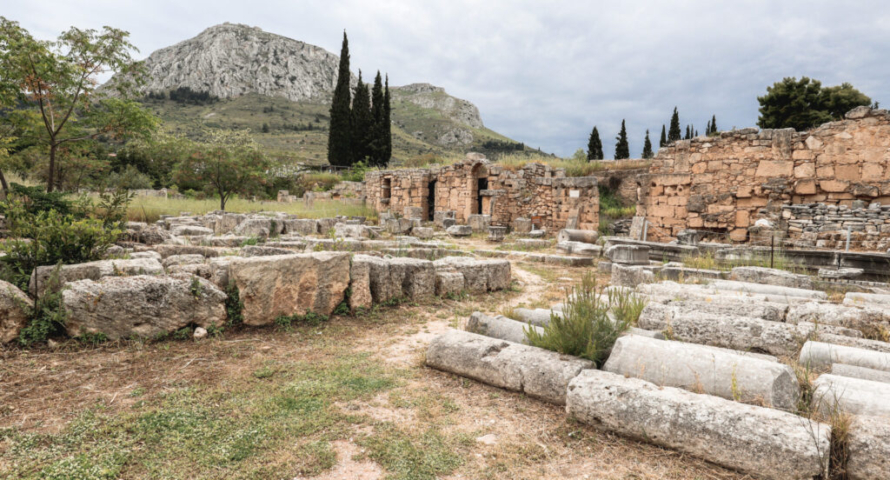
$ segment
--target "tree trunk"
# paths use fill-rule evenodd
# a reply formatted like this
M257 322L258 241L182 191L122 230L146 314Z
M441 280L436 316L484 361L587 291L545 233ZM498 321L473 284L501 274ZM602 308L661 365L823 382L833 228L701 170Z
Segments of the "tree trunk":
M50 144L49 167L46 192L52 192L54 186L55 164L55 158L57 146L55 142L51 140Z
M220 197L220 209L225 212L225 208L226 200L225 196L221 194Z
M0 192L0 200L4 201L8 198L9 186L1 169L0 171L0 186L2 186L2 192Z

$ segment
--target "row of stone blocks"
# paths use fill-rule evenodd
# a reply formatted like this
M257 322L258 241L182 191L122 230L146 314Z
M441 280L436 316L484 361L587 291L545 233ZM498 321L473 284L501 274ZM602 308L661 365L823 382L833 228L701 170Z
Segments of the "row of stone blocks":
M811 479L827 474L831 435L831 426L789 413L800 392L795 375L788 366L771 360L696 345L631 335L619 338L601 372L591 362L495 337L504 331L488 329L485 336L453 330L432 340L426 357L427 365L559 405L566 405L566 411L576 419L632 438L685 452L711 462L760 477L778 479ZM890 422L887 418L855 417L847 434L847 478L887 479L890 474ZM827 398L845 398L843 408L857 412L868 409L870 415L888 415L887 408L877 405L890 399L890 385L823 374L817 382L813 402L824 409L835 407L824 403ZM470 326L477 329L486 319L475 314ZM837 396L844 389L854 390L856 395Z
M480 293L508 288L511 278L509 262L501 260L478 260L462 257L447 257L434 261L411 258L387 258L336 252L294 253L251 257L225 256L206 258L199 254L167 257L162 265L158 252L132 253L140 258L94 262L90 265L67 266L62 277L62 307L67 317L65 327L70 336L102 333L110 339L158 336L192 325L205 328L224 325L227 320L226 299L237 291L244 324L254 326L272 325L279 317L302 316L311 313L328 316L344 301L354 310L397 299L420 299L429 296L463 292ZM0 287L0 339L5 343L14 340L27 321L25 306L34 301L13 285L3 282ZM35 273L35 294L47 287Z

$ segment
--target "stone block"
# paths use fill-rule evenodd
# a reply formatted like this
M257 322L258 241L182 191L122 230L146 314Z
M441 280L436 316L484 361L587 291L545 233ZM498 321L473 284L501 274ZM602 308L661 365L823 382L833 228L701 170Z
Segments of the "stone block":
M446 229L446 233L453 237L467 237L473 234L473 230L470 226L466 225L452 225Z
M466 330L470 332L489 337L515 343L528 344L526 329L530 329L534 330L539 334L543 335L543 329L540 327L513 320L502 316L490 317L479 312L474 312L468 321Z
M613 264L628 265L649 265L649 247L642 245L619 245L621 244L608 247L605 252L605 256L610 259Z
M487 232L491 222L491 215L483 215L475 214L467 216L467 225L471 227L472 231L475 233L482 233Z
M18 339L20 331L26 326L29 318L26 308L32 304L32 301L26 294L10 283L0 280L0 345L11 343Z

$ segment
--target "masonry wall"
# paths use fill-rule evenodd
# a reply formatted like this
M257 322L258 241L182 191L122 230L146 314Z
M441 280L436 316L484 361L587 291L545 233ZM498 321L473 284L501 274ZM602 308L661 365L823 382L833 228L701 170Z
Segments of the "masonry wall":
M660 148L647 174L640 177L641 187L638 213L649 220L648 240L667 241L686 228L727 233L733 241L746 241L756 220L764 218L787 229L782 217L783 205L818 204L853 207L855 201L890 205L890 113L861 106L848 113L845 120L825 124L809 132L797 132L792 129L770 130L745 129L721 133L719 137L703 137L675 142L672 146Z
M465 223L470 214L492 215L491 225L511 225L514 218L528 218L539 227L556 230L568 227L575 228L594 229L598 227L599 198L596 179L592 177L565 177L564 171L540 164L529 164L515 172L481 158L476 154L470 154L467 160L448 166L426 169L414 169L367 172L365 179L365 193L368 203L378 210L404 214L406 207L421 207L425 220L431 220L434 211L454 211L458 223ZM483 184L480 190L480 179Z

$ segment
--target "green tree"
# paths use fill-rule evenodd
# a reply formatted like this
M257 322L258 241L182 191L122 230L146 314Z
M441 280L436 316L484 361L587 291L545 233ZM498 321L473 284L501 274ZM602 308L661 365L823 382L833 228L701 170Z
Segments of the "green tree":
M369 155L369 165L374 166L384 166L389 162L386 156L387 142L387 123L390 121L386 115L386 102L382 78L379 70L375 78L371 94L371 130L368 143Z
M249 194L260 188L266 182L266 173L271 165L256 143L250 138L248 131L212 131L208 142L196 146L191 153L176 168L174 178L177 183L197 183L203 185L206 191L219 197L221 210L225 210L226 202L235 194Z
M330 120L328 144L328 160L331 165L348 166L353 163L352 148L352 128L351 97L348 40L344 30L338 73L338 80L333 95L330 111Z
M617 141L615 149L615 160L626 159L630 157L629 151L629 147L626 129L624 120L622 120L621 128L619 134L616 138Z
M604 157L601 139L598 130L596 126L594 126L589 138L587 156L587 161L598 160L602 160Z
M663 124L660 138L659 143L659 147L664 147L667 143L666 132L665 125Z
M390 92L388 84L388 74L385 79L384 94L384 101L385 107L384 111L385 123L385 137L386 147L384 151L384 156L385 162L382 166L386 166L389 162L392 156L391 112L391 101Z
M373 132L372 130L373 122L370 105L370 97L368 86L363 82L361 70L359 69L358 84L355 90L352 107L352 160L351 164L357 161L365 161L370 155L370 142Z
M675 106L670 122L670 127L669 127L667 140L668 144L681 139L681 134L678 110Z
M647 128L644 141L644 145L642 153L642 159L649 159L653 157L652 145L650 139L649 135L649 131Z
M712 118L709 125L709 131L706 132L706 135L710 135L718 133L718 130L716 122L716 116L712 114Z
M757 124L762 128L793 128L799 131L803 131L834 119L841 119L847 111L858 106L869 106L872 100L854 88L848 83L833 87L822 88L821 82L805 77L798 80L794 77L787 77L767 88L767 94L758 98L760 115Z
M136 48L128 41L129 32L105 26L101 32L91 29L83 30L73 27L64 33L54 42L37 40L15 22L0 16L0 99L5 99L5 106L11 100L39 109L42 126L41 141L48 145L49 155L46 189L51 192L56 186L57 154L61 146L67 143L94 139L100 135L122 139L148 135L156 128L157 121L137 103L128 99L143 80L144 72L141 64L133 60L130 52ZM109 71L117 71L120 75L110 88L118 97L103 96L97 100L98 77Z
M268 133L270 132L270 128L268 124L269 123L263 123L261 129L262 133Z

